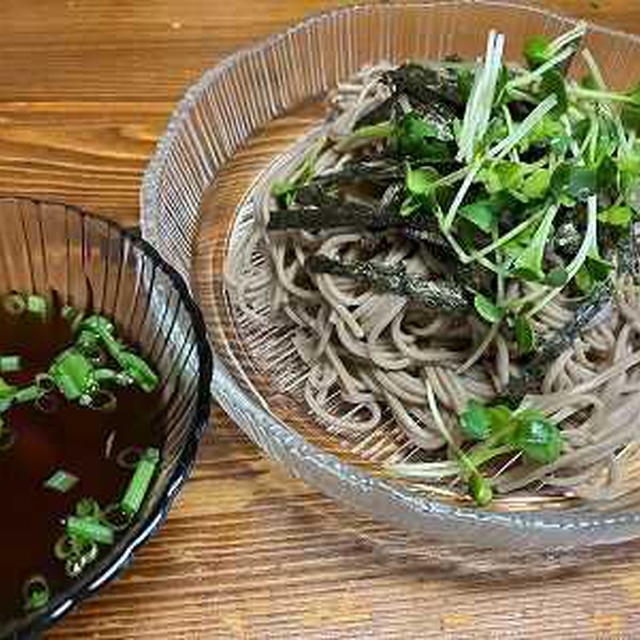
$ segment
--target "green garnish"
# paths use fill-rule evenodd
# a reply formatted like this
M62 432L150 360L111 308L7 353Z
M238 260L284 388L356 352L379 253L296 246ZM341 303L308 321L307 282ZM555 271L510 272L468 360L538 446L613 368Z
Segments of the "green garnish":
M480 506L487 506L493 499L493 492L490 481L486 478L478 474L473 474L470 479L469 484L469 490L476 503Z
M32 315L41 319L46 318L49 308L48 302L44 297L36 295L28 295L26 299L26 303L27 311Z
M437 128L419 115L411 111L400 120L391 137L392 142L398 154L404 157L408 157L423 161L438 162L452 158L447 143L440 139L441 135Z
M65 533L59 537L54 546L54 556L59 560L65 560L76 553L77 553L77 545L74 539Z
M11 294L7 294L2 297L2 305L4 310L10 315L17 316L23 314L27 307L25 297L19 294L13 293Z
M59 469L46 480L44 484L45 487L62 493L66 493L74 487L78 483L79 478L63 469Z
M437 172L433 169L413 169L409 168L406 175L406 186L407 190L411 195L419 197L428 195L431 191L435 182L439 177Z
M148 448L143 454L136 466L134 474L130 482L122 499L121 504L124 510L132 514L137 513L146 495L160 458L159 450L152 448Z
M144 360L127 349L114 335L115 328L109 320L101 316L92 316L82 321L80 326L81 330L92 333L97 341L101 343L110 355L130 378L142 389L146 392L152 392L156 387L159 381L158 376Z
M94 499L85 497L80 500L76 503L75 512L76 516L83 518L89 517L94 518L99 518L101 514L100 504Z
M489 234L497 230L498 217L489 200L487 201L477 201L464 206L459 211L459 215L473 223L478 228L485 233Z
M496 485L489 475L512 463L543 466L561 458L564 423L552 424L545 414L523 408L522 400L530 391L534 398L555 356L568 350L605 302L593 302L598 291L607 291L608 302L640 280L640 263L635 245L640 215L640 84L625 91L610 91L591 53L584 47L585 24L554 37L537 36L527 41L522 54L528 68L505 64L505 36L491 30L482 59L472 62L444 60L432 65L411 64L383 72L384 100L358 106L359 125L350 135L326 146L333 152L356 140L348 155L340 157L340 171L322 170L304 175L305 191L300 191L300 172L293 177L278 197L291 196L292 207L269 230L314 228L330 233L341 228L362 236L362 245L377 258L399 239L410 238L410 254L389 266L354 258L332 246L333 256L297 254L295 258L313 283L321 273L357 279L373 291L383 268L388 282L408 282L408 269L448 279L462 289L466 313L473 298L472 341L458 372L462 375L478 364L491 362L489 376L495 387L492 407L472 401L459 416L459 432L451 434L428 384L427 401L433 421L447 444L448 459L432 463L431 478L458 475L478 504L490 504ZM115 360L120 348L112 343L112 328L85 324ZM577 52L586 66L587 76L579 83L569 72ZM384 287L417 307L409 287ZM439 301L434 307L444 315L461 311ZM565 310L575 317L564 323Z
M476 293L474 297L474 306L479 316L488 322L492 324L500 321L504 314L504 311L498 306L481 293Z
M525 355L530 353L535 350L536 344L536 336L535 331L529 319L524 316L516 316L514 323L514 331L519 355Z
M17 372L22 369L22 362L20 356L0 356L0 373L6 373Z
M487 439L491 433L492 429L492 420L483 405L473 400L468 403L467 408L460 416L460 425L465 435L473 440L481 441Z
M114 540L113 530L92 517L88 516L83 517L69 516L66 522L65 528L67 535L73 538L78 538L106 545L112 544Z
M560 455L563 441L559 431L555 425L545 419L538 412L531 412L527 414L523 412L517 417L517 426L513 434L512 441L515 446L522 451L527 458L533 462L545 464L555 461Z
M515 262L514 269L516 274L525 280L540 281L544 279L543 265L544 253L552 228L553 222L557 212L557 207L551 206L548 210L530 241L528 245Z
M48 603L50 599L50 590L46 578L41 575L34 575L25 582L23 587L24 607L26 611L33 611L45 607Z
M604 224L615 226L623 227L626 229L633 218L633 210L628 206L613 206L598 213L598 220Z
M547 464L556 461L562 452L563 440L560 430L538 411L522 409L514 412L504 405L488 407L472 399L460 417L460 426L466 438L480 443L470 450L459 456L460 475L468 480L470 493L479 505L484 506L491 501L493 494L489 480L482 476L480 468L495 458L511 454L523 454L528 461L539 464Z

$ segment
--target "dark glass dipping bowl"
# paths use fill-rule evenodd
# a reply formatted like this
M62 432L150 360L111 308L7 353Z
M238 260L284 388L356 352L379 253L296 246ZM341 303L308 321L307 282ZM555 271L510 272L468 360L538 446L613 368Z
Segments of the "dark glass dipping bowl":
M202 317L183 280L149 244L111 222L68 205L23 198L0 198L0 294L12 290L42 295L56 289L63 303L83 309L92 303L95 311L114 319L120 335L138 345L143 356L153 363L161 378L161 407L166 429L159 472L134 523L116 543L62 592L53 594L46 608L0 623L0 638L20 638L35 635L58 620L84 598L89 597L120 572L132 559L135 549L145 542L165 518L172 502L192 467L198 443L209 417L209 391L212 368L212 360Z

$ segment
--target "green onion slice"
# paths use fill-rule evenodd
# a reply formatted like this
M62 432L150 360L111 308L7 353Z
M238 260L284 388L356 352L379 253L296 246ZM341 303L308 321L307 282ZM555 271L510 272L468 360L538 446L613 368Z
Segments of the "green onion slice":
M147 448L137 465L133 476L131 479L121 503L124 510L133 514L137 513L145 497L159 461L160 455L158 450L154 448Z
M78 483L79 478L63 469L58 470L45 481L44 486L49 489L57 491L61 493L66 493L74 487Z
M25 610L32 611L46 606L50 598L50 590L46 578L38 573L26 580L23 586L23 593L25 606Z

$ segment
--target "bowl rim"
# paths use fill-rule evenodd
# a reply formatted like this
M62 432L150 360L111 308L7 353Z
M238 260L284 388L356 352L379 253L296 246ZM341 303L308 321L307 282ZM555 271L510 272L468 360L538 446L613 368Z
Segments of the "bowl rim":
M164 272L188 314L193 329L198 361L198 376L194 416L187 430L186 441L163 491L158 497L156 504L143 519L137 522L127 534L101 561L75 581L66 589L52 598L45 609L27 615L10 622L5 632L0 626L0 636L10 638L37 637L45 630L60 620L75 607L119 575L131 563L135 551L157 532L166 519L172 504L193 469L200 440L210 421L210 384L213 368L213 358L202 313L194 300L184 279L159 253L151 244L140 236L137 227L124 227L103 215L91 212L80 206L55 199L41 199L28 196L0 196L0 203L17 202L62 206L81 220L96 220L108 226L152 262L154 268Z
M382 519L425 534L424 528L408 521L404 522L399 512L403 510L419 519L428 516L451 527L472 523L477 527L479 546L501 547L519 540L525 545L549 548L564 548L621 542L640 536L640 511L628 511L617 514L592 511L569 513L555 510L521 511L486 511L450 505L431 498L418 496L405 488L365 472L312 444L287 424L261 407L252 403L216 355L214 350L214 385L211 390L214 399L220 402L228 415L233 419L232 404L224 404L222 395L241 394L233 398L260 428L278 444L282 455L276 460L313 487L334 498L375 516L372 508L350 503L347 488L353 492L374 494L368 505L383 499L390 509ZM140 220L143 237L153 244L162 246L158 222L161 211L161 179L174 144L197 102L210 86L241 61L310 27L318 21L370 10L428 9L432 7L456 6L472 8L481 6L536 14L572 25L585 23L590 31L640 44L640 35L583 20L521 0L430 0L421 3L415 1L378 4L360 4L312 13L296 23L253 44L240 48L203 72L199 78L189 86L173 111L164 134L158 139L155 150L145 170L140 195ZM527 540L527 534L545 534L549 539ZM502 542L493 540L490 536L501 533L505 536ZM257 441L261 449L272 457L263 444ZM307 466L314 471L307 474ZM330 490L331 483L339 483ZM188 278L192 275L189 267Z

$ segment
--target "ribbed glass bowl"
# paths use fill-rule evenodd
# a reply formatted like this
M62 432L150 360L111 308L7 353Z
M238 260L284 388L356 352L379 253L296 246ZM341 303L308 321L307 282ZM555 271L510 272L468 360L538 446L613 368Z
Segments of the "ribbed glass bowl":
M497 500L491 510L481 510L450 496L437 496L413 485L388 480L381 475L376 451L384 450L386 442L355 442L331 435L311 417L295 386L304 373L294 365L290 340L276 330L260 330L235 311L228 298L223 279L224 258L251 221L252 195L277 158L320 124L326 111L323 101L329 91L365 65L385 60L397 64L407 60L438 59L454 53L471 60L483 53L488 29L497 28L506 34L506 60L520 62L524 41L534 33L554 36L575 26L575 21L520 3L485 0L453 0L415 4L382 4L344 8L307 19L299 25L252 48L240 51L203 75L180 102L146 172L142 195L142 225L144 237L189 281L204 312L214 350L213 395L232 418L265 452L294 474L342 502L381 520L450 544L471 544L508 550L574 548L625 541L640 535L640 512L610 504L605 511L594 512L563 499ZM591 25L585 41L602 67L607 83L619 89L637 81L640 39ZM570 73L583 73L578 55Z
M144 357L153 363L160 376L161 405L157 407L157 416L164 421L166 430L160 468L136 521L108 552L84 571L66 591L54 594L47 607L19 619L0 621L0 638L31 636L58 620L77 603L92 594L121 571L131 561L133 552L154 532L166 516L171 503L193 464L199 439L208 421L212 362L204 324L200 312L192 300L183 279L146 242L123 230L115 224L70 206L18 198L1 198L0 203L0 294L12 291L45 294L55 289L63 302L81 309L92 303L94 310L115 320L119 333L138 345ZM3 522L1 526L16 526L20 523Z

